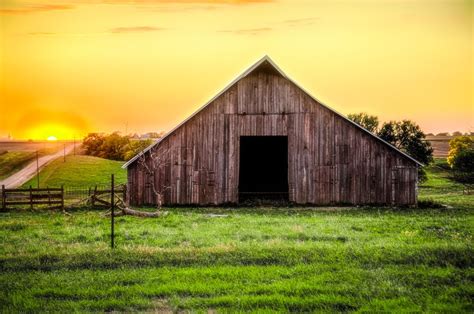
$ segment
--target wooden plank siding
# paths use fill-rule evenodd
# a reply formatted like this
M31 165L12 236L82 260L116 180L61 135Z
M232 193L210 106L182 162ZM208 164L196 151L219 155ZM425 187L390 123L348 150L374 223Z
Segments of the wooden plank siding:
M294 203L322 205L331 204L379 204L416 205L417 163L352 124L331 110L317 102L293 83L276 72L265 69L257 69L241 79L197 114L165 138L145 155L149 164L151 159L149 153L164 156L166 161L152 176L147 175L140 163L136 161L128 166L128 181L129 201L133 205L156 204L150 181L154 180L155 186L162 190L164 204L221 204L238 202L240 136L288 136L288 166L289 200Z

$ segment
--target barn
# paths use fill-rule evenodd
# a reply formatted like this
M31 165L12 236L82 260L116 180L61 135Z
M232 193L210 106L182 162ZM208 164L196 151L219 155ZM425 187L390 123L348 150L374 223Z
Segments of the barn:
M128 169L127 198L130 205L184 205L237 204L252 199L279 199L298 204L326 205L349 204L417 205L417 169L422 164L320 102L290 79L269 57L265 56L245 71L206 104L159 140L126 163L123 167Z

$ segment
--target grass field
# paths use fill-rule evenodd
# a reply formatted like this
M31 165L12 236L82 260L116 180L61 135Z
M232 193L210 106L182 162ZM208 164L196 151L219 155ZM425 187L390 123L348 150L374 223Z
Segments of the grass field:
M155 219L141 219L134 217L120 217L116 219L117 247L113 252L109 247L109 220L94 211L75 211L71 216L48 212L10 212L0 214L0 298L1 310L28 312L41 311L177 311L181 310L204 311L212 310L223 311L395 311L473 312L474 285L473 212L474 197L464 194L447 179L440 160L438 165L429 171L429 180L420 188L420 200L441 202L449 208L395 209L381 208L169 208L166 216Z
M36 157L36 151L19 150L14 151L0 151L0 180L5 178L20 170L25 166L30 163L34 161ZM54 147L46 147L38 150L38 156L40 157L46 155L55 153L58 150Z
M62 158L55 160L45 167L40 173L40 186L58 187L63 185L69 188L80 187L88 187L96 185L103 185L110 184L110 175L115 173L116 183L126 183L126 170L120 168L124 162L104 159L96 157L82 155L74 156L68 155L65 163ZM25 187L36 185L36 177L34 177L23 185Z

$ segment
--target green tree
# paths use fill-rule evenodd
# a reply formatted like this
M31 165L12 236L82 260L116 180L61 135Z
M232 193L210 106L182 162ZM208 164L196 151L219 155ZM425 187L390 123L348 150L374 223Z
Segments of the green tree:
M101 147L105 140L105 136L101 134L97 133L89 133L83 140L83 141L82 145L85 150L86 155L98 156Z
M127 149L124 154L124 160L128 161L140 152L152 144L154 141L150 139L146 139L148 140L129 140L128 144Z
M470 136L460 136L455 138L450 141L450 149L448 159L448 163L452 170L452 175L454 180L464 185L465 189L469 193L474 183L474 137Z
M474 148L474 137L470 136L459 136L450 140L449 144L450 148L448 155L447 161L450 166L453 167L456 159L461 152L464 151L469 150L473 150Z
M112 160L128 160L137 154L152 143L152 140L134 140L127 136L122 136L116 132L111 134L106 135L95 133L91 133L84 138L83 145L86 154Z
M426 164L428 164L433 161L433 149L428 141L425 140L425 135L419 126L415 123L409 120L404 120L402 121L390 121L383 124L378 133L378 136L409 155L420 162Z
M379 121L377 116L370 115L362 112L363 113L356 113L350 114L348 115L348 119L349 119L363 127L369 131L373 133L376 133L379 125Z
M425 140L425 135L417 124L408 120L401 121L390 121L383 124L378 133L379 137L388 142L397 148L406 153L418 161L424 164L430 164L433 160L433 149L428 141ZM424 168L419 168L418 173L419 181L425 181L427 177Z

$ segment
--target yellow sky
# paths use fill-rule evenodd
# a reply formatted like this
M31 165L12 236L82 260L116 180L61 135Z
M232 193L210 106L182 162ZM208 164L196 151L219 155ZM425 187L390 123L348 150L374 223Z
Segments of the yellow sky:
M105 131L140 132L168 130L192 113L247 67L267 53L287 74L327 105L344 114L365 111L379 116L381 120L413 119L427 132L474 130L473 77L473 6L471 1L347 1L165 0L1 0L0 9L0 138L10 134L16 138L77 137L89 131Z

